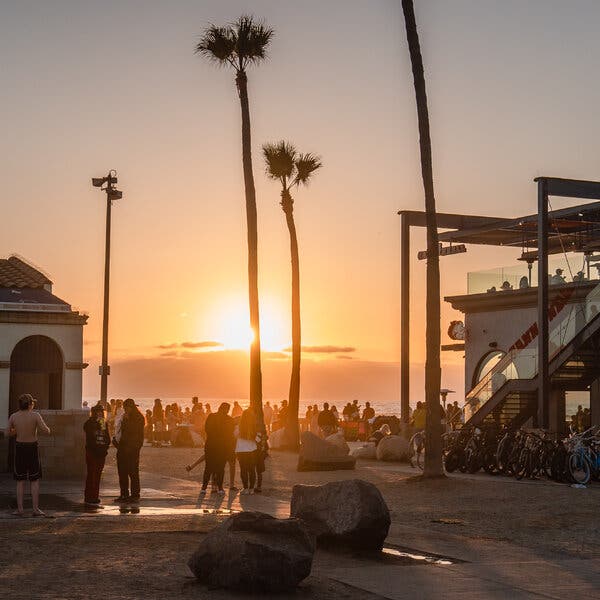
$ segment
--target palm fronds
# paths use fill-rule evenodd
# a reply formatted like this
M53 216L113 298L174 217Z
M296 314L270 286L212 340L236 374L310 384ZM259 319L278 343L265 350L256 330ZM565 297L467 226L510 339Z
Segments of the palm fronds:
M267 176L276 180L283 180L284 186L288 179L292 177L294 171L297 154L296 150L292 144L284 141L281 141L275 144L267 144L263 145L263 155L265 159Z
M266 165L266 173L269 178L281 181L283 186L284 190L301 184L308 185L310 178L315 171L322 167L321 158L317 155L311 153L299 154L293 144L283 140L276 143L268 144L263 144L263 155Z
M266 58L266 49L274 34L274 30L265 26L264 22L255 22L253 16L242 16L235 22L222 27L210 25L195 48L195 52L204 56L220 64L230 64L239 71L243 71L248 65L258 63Z
M318 156L311 153L300 154L295 162L296 175L294 179L293 184L297 186L301 184L308 185L309 180L313 172L322 167L321 158Z

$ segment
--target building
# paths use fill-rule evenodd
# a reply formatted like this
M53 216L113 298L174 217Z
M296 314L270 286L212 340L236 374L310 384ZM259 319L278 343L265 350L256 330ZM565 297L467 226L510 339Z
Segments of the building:
M467 420L474 424L490 421L517 426L527 424L557 431L565 431L566 396L570 391L589 394L590 424L600 424L600 253L600 182L541 177L536 179L538 186L538 213L511 218L505 218L439 213L438 223L441 260L452 260L449 255L466 251L471 246L484 245L519 249L521 254L516 264L488 271L468 273L466 293L444 299L464 314L464 322L452 322L448 333L455 343L442 345L442 350L463 352L465 357L465 403ZM410 227L425 227L425 213L414 211L401 211L401 275L402 279L401 310L401 400L403 417L406 418L408 402ZM548 210L549 195L588 200L575 206L553 211Z
M18 397L24 393L31 393L37 401L37 407L51 430L51 435L40 437L41 455L45 475L52 477L81 477L85 471L83 424L89 413L82 409L82 371L87 365L83 360L83 327L89 317L73 309L69 304L52 293L52 281L43 273L21 258L13 255L7 259L0 259L0 433L6 428L8 416L18 408ZM6 441L0 445L0 464L7 464L4 458L10 450Z

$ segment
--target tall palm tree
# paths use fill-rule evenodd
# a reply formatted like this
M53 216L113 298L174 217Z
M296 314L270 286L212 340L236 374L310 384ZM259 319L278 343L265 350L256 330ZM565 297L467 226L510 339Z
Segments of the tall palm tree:
M440 292L439 255L437 225L432 166L432 157L428 111L424 70L413 4L413 0L402 0L408 45L411 61L416 99L420 144L421 167L425 196L427 244L426 299L426 355L425 378L426 421L424 477L439 477L444 475L442 460L442 435L439 412L441 379L440 352L441 335L440 330Z
M258 279L257 218L256 200L251 153L251 133L247 78L246 70L250 66L258 64L266 59L266 50L274 34L273 30L262 23L255 22L252 16L242 16L234 23L220 27L213 25L207 28L194 51L220 65L232 67L235 72L235 80L240 101L242 122L242 151L247 223L249 300L250 324L254 334L250 350L250 404L254 410L260 427L264 430L264 423L262 409L262 385L259 312Z
M285 425L286 431L286 445L294 449L299 447L299 405L300 383L301 345L300 284L298 243L293 211L294 201L291 194L293 188L308 184L314 172L322 166L319 156L311 154L299 154L291 143L281 141L275 144L263 144L263 154L266 164L266 172L269 177L280 182L282 187L280 203L284 213L290 237L292 284L292 365L289 392L289 400L287 421Z

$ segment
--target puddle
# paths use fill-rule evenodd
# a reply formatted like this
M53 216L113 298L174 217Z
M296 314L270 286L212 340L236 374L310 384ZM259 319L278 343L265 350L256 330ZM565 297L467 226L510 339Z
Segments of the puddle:
M79 506L74 512L92 515L105 515L112 516L120 514L137 514L151 516L204 515L219 515L228 516L238 512L231 509L221 508L217 509L205 508L178 508L137 505L116 505L110 506L108 505L103 508L96 508Z
M385 556L399 559L403 562L410 561L417 564L433 564L447 566L464 562L464 561L442 556L423 553L413 549L388 546L384 546L382 552Z

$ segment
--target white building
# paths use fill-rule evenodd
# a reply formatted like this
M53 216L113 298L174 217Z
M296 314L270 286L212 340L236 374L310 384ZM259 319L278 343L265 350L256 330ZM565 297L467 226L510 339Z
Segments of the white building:
M69 304L52 293L52 283L47 276L17 256L12 256L7 259L0 259L0 428L6 427L8 415L17 409L17 398L24 393L31 393L36 399L40 410L58 410L81 409L82 393L82 371L87 365L83 360L83 329L88 317L72 309Z

